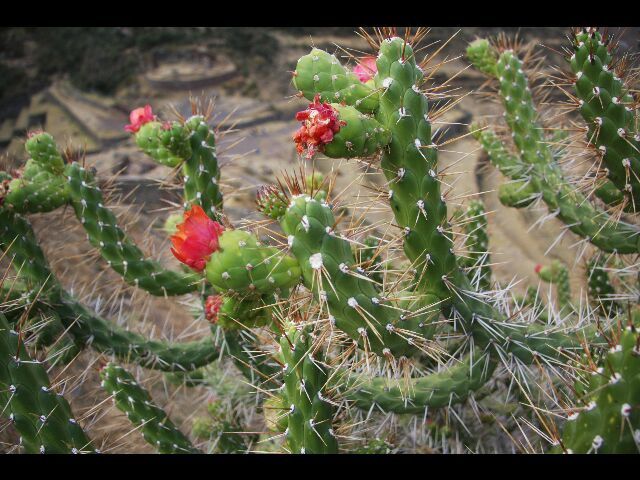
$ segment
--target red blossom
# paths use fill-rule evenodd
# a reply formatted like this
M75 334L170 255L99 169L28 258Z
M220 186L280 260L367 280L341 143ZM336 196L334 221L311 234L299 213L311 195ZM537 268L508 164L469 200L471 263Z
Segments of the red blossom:
M539 274L541 270L544 267L540 264L536 264L536 265L534 269L535 273L538 274Z
M124 127L125 131L132 133L138 132L141 127L145 124L156 120L156 116L153 114L151 106L147 104L143 107L137 108L133 110L130 114L130 124Z
M363 84L372 79L377 72L376 58L371 56L367 56L362 58L359 63L355 68L354 66L353 72Z
M171 236L172 247L171 251L178 260L194 270L199 271L203 270L211 254L219 248L219 237L224 230L224 227L216 221L211 220L200 206L195 205L188 211L184 213L184 218L183 223L177 225L177 230L175 234Z
M334 136L346 123L338 119L338 112L327 102L320 103L319 95L316 95L313 102L309 104L308 108L296 114L296 120L302 122L302 125L293 137L298 153L303 154L305 151L307 158L312 158L317 151L322 151L324 145L332 141Z
M211 295L206 298L205 304L205 316L207 320L211 323L215 324L218 319L218 314L221 308L223 301L223 297L219 295Z

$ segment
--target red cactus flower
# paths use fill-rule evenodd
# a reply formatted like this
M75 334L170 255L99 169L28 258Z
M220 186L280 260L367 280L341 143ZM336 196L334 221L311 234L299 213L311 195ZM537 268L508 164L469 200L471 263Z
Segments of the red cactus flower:
M194 270L199 271L203 270L211 254L219 248L218 238L225 229L222 225L215 221L211 220L200 206L195 205L189 211L185 212L183 223L177 225L177 230L175 234L170 237L172 244L171 251L178 260Z
M130 124L124 127L125 131L132 133L138 132L141 127L145 124L156 120L156 116L153 114L151 106L147 104L143 107L137 108L130 112Z
M206 298L205 304L205 316L207 320L211 323L215 324L218 319L218 314L221 308L223 301L223 297L219 295L211 295Z
M536 265L534 269L535 273L538 274L539 274L541 270L544 267L540 264L536 264Z
M327 102L321 103L317 94L313 102L309 104L308 108L296 114L296 120L301 121L302 125L293 137L298 153L306 153L307 158L312 158L316 152L321 151L324 145L332 141L334 136L346 122L338 120L338 112Z
M362 58L359 63L355 68L354 66L353 72L363 84L372 79L377 72L376 58L371 56L367 56Z

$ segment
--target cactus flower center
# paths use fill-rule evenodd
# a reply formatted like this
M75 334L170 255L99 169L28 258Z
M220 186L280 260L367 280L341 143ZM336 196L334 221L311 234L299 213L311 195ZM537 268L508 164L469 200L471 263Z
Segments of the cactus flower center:
M338 112L327 102L320 102L319 95L316 95L313 102L309 104L308 108L296 114L296 120L302 122L302 125L293 137L298 153L301 154L306 153L307 158L312 158L316 152L321 151L324 145L331 142L342 126L346 125L346 123L338 119Z
M205 304L205 316L207 320L211 323L215 324L218 319L218 314L221 308L223 301L223 297L219 295L211 295L206 298Z
M219 249L219 237L224 230L224 227L216 221L211 220L200 206L196 205L184 214L183 222L177 225L177 230L175 234L170 237L172 244L171 251L178 260L196 271L203 271L211 254Z
M365 83L373 78L373 76L377 73L377 69L376 58L371 56L367 56L362 58L358 64L353 68L353 72L358 78L360 82Z
M156 116L153 114L151 106L147 104L143 107L137 108L133 110L130 114L130 124L124 127L125 131L132 133L138 132L141 127L145 124L156 120Z

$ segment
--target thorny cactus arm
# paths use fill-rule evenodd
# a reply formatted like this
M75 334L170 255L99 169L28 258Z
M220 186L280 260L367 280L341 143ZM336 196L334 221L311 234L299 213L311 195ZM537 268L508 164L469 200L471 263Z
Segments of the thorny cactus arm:
M103 257L114 270L121 275L127 283L140 287L154 295L180 295L197 290L201 277L194 273L185 274L167 270L155 261L146 259L138 247L130 241L119 227L115 215L104 203L102 192L96 184L94 175L88 170L74 162L65 169L68 177L71 199L77 217L84 228L91 244L98 249Z
M291 251L298 260L303 275L305 286L313 292L321 305L326 305L330 320L357 342L362 349L382 355L403 355L415 348L411 331L426 327L425 313L405 320L403 324L398 324L400 314L381 297L372 280L358 272L355 266L356 262L349 242L334 231L336 221L329 205L306 195L301 195L292 200L280 222L284 232L288 235Z
M615 290L613 286L607 269L605 260L600 256L597 258L591 258L587 264L588 288L589 298L594 306L602 310L606 314L614 313L620 310L621 306L614 298Z
M502 173L517 181L528 180L534 190L540 193L542 198L552 212L557 212L558 217L576 234L586 238L599 248L607 252L630 253L639 252L640 231L636 226L616 221L605 212L597 208L587 200L585 196L569 185L560 168L554 161L551 150L542 135L542 128L536 123L537 115L531 96L526 75L522 69L522 63L512 51L505 51L500 56L496 65L496 74L500 82L500 93L505 109L507 122L513 134L514 141L520 152L520 158L506 154L506 150L492 130L486 129L475 133L489 155L492 163L499 168Z
M398 413L424 413L425 408L438 408L463 402L490 379L500 360L505 361L512 356L524 365L530 364L536 359L549 364L561 364L567 352L582 350L582 339L595 339L596 329L592 327L585 328L580 331L571 330L563 333L554 328L537 325L500 324L490 326L491 338L485 347L477 346L461 360L457 360L439 370L418 378L372 378L365 374L338 371L332 379L332 387L342 392L345 398L354 402L359 408L366 409L376 406L383 410Z
M2 415L7 417L21 435L21 443L27 453L91 453L95 451L90 441L74 417L69 405L62 395L56 393L52 387L45 369L41 363L28 355L21 333L11 328L4 315L0 315L0 353L2 360L0 371L0 405L2 405Z
M129 372L114 363L109 363L101 370L100 375L102 380L101 385L112 397L117 408L126 414L127 418L135 425L140 427L144 439L161 453L201 453L173 423L168 417L165 411L153 403L148 391L139 384Z
M640 453L640 368L640 336L634 326L630 324L617 335L610 338L611 345L601 362L596 363L591 357L579 373L575 388L579 401L579 406L568 413L568 420L565 424L560 447L564 452L579 453Z
M323 361L322 351L313 347L312 331L307 327L299 330L293 327L280 340L281 353L283 364L285 405L290 405L290 411L287 417L288 425L285 436L291 453L338 453L338 444L332 426L334 403L328 400L327 387L329 372Z
M76 343L91 344L100 351L114 354L124 359L136 360L143 366L165 370L190 370L209 363L218 356L218 350L210 336L198 341L183 343L173 343L147 339L140 335L127 331L100 317L62 290L57 280L51 271L42 251L36 241L35 236L28 221L17 215L2 210L0 217L3 228L0 232L0 248L12 256L14 268L22 278L42 290L37 301L45 311L52 310L56 312L65 328L70 328L69 332L74 338Z
M569 274L567 266L558 260L553 260L551 264L546 266L538 265L536 268L536 272L542 281L555 285L557 294L558 305L560 310L566 307L571 308L571 294Z
M615 46L609 39L593 28L588 28L574 34L573 43L574 52L569 59L575 82L575 91L580 104L580 112L588 125L588 141L596 147L601 154L608 178L626 198L626 204L630 204L637 210L640 199L640 135L638 137L636 107L632 92L629 86L625 85L623 64L616 65L612 52Z

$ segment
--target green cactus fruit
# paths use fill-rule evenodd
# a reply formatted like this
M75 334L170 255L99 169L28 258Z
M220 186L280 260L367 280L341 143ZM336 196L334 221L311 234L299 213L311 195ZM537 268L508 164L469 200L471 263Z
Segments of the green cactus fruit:
M355 74L342 66L336 56L314 47L309 54L302 57L298 60L292 81L294 86L306 98L311 101L319 94L321 101L341 103L352 106L364 113L370 113L377 109L379 93L369 84L362 83Z
M259 188L257 193L256 202L259 210L265 215L273 220L277 220L285 214L288 202L285 196L281 193L279 189L272 185L267 185Z
M628 326L620 334L614 346L606 353L599 366L595 366L592 362L584 367L584 373L576 386L581 405L569 413L563 432L561 446L563 451L574 453L640 453L640 336L634 327Z
M212 254L206 265L206 277L213 287L219 292L268 294L293 287L300 281L300 268L294 258L284 254L278 248L261 245L255 235L241 230L226 230L219 238L219 249Z
M353 107L336 104L331 104L332 108L338 113L338 118L341 123L340 130L334 135L333 140L325 145L323 152L328 158L343 158L366 157L372 156L389 143L391 136L390 132L373 118L360 112Z
M143 124L135 135L135 141L139 148L157 162L162 165L175 168L192 155L187 129L178 122L168 122L164 124L156 121Z
M114 403L118 409L122 411L133 424L139 427L145 440L152 445L161 453L202 453L193 446L189 440L171 421L163 410L153 403L149 393L136 381L132 375L121 367L113 363L109 363L100 371L101 385L113 398Z
M8 191L5 196L4 203L5 208L12 210L19 213L43 213L52 211L68 203L69 199L69 191L66 179L62 176L43 170L30 168L33 164L33 160L29 159L27 163L27 166L31 172L29 178L24 176L11 180L8 185Z
M477 39L469 44L466 51L467 57L472 64L479 70L489 76L495 76L496 72L497 54L495 50L486 39Z
M0 355L2 359L0 371L0 403L3 407L2 415L8 418L21 436L21 444L27 453L91 453L95 451L90 441L73 415L69 405L62 395L56 393L51 386L46 370L42 363L30 357L19 332L14 331L9 325L4 315L0 315Z

